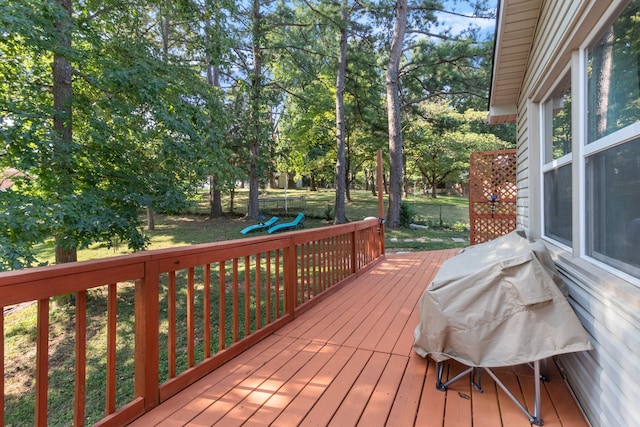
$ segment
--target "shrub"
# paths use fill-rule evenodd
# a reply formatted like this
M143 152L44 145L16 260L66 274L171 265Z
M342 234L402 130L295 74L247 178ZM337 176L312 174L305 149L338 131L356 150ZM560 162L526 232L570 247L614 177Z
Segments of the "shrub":
M411 204L407 203L408 202L403 201L401 205L400 214L400 227L408 227L413 221L416 213Z
M323 213L323 218L327 221L332 221L334 218L333 210L333 206L328 204Z

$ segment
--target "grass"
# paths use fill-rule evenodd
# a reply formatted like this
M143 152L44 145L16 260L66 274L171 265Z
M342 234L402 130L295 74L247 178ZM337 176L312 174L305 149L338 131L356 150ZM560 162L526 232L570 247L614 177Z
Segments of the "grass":
M403 228L396 230L387 229L385 245L389 252L405 251L419 251L463 247L468 243L454 242L452 238L468 239L468 202L467 198L441 196L436 199L420 195L414 198L411 194L404 202L415 212L414 223L430 226L427 230ZM209 218L206 194L202 194L190 211L179 215L155 214L155 231L142 230L150 239L148 250L228 240L264 235L265 231L253 233L245 236L240 234L240 230L256 222L245 217L248 198L248 190L237 190L234 204L237 208L236 213L232 214L227 213L221 218ZM264 216L276 215L291 219L301 210L305 215L304 228L313 228L331 225L332 221L327 220L327 213L331 208L331 219L335 194L333 190L322 190L315 192L303 190L287 190L287 196L295 199L304 198L304 202L296 201L290 203L288 213L284 212L282 204L275 209L273 204L267 205L268 210L262 210ZM378 216L378 199L368 191L351 190L352 201L347 203L346 208L347 220L352 221L360 220L370 216ZM114 241L110 247L105 244L96 244L78 251L78 260L96 259L131 253L125 244ZM53 242L46 242L38 247L37 256L40 261L50 264L54 262ZM261 198L283 197L283 190L269 190L261 192ZM223 210L228 213L229 199L223 199ZM141 215L141 221L145 221L145 217Z
M5 314L5 423L12 426L33 425L34 415L35 342L36 304ZM462 247L468 245L468 203L466 199L442 196L435 200L425 196L410 197L405 202L415 214L412 222L429 227L417 229L404 228L385 231L386 252L417 251ZM222 218L208 219L205 196L188 212L180 215L157 215L155 231L145 231L151 242L149 249L155 249L265 235L264 231L242 236L239 231L256 221L245 218L248 191L241 190L236 193L235 205L240 211L236 214L226 214ZM52 306L50 317L49 426L66 426L72 418L73 400L74 346L75 315L73 306ZM106 287L89 290L87 301L87 383L86 424L90 425L103 417L105 405L106 302L107 298ZM117 407L133 397L133 343L131 338L134 325L133 306L133 285L118 284ZM287 190L287 196L297 198L297 206L294 202L287 213L291 218L301 211L305 213L305 228L325 227L333 223L326 218L336 196L333 191L310 192L301 190ZM352 199L346 206L348 220L352 221L378 215L377 197L366 191L351 191ZM110 249L107 245L94 245L78 252L79 260L94 259L129 253L125 245L114 244ZM160 332L165 338L167 328L166 295L161 295ZM39 256L42 261L53 262L53 248L50 242L39 247ZM178 310L185 312L184 279L178 278ZM166 379L166 339L161 338L161 380ZM196 323L196 354L202 354L202 321ZM186 325L178 325L178 349L186 347ZM281 205L262 212L267 217L274 214L287 219ZM283 197L283 191L266 191L260 197ZM178 358L178 373L186 368L186 361ZM212 354L218 350L212 330ZM200 313L203 301L196 299L196 311ZM212 329L217 329L217 316L212 316ZM225 200L224 209L228 210L229 201ZM178 319L185 319L179 312ZM467 239L461 242L454 239Z

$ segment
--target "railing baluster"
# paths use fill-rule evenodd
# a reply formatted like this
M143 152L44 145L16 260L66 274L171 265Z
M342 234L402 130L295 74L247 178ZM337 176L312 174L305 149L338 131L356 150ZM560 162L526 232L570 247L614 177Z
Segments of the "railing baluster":
M76 293L76 309L75 332L75 370L74 393L74 420L73 425L76 427L84 427L86 385L86 295L86 291L81 291Z
M5 403L5 385L4 381L5 375L5 352L4 339L5 335L4 326L4 307L0 307L3 311L3 313L0 317L0 425L5 426L5 409L4 411Z
M176 272L172 271L168 273L168 288L167 292L168 294L167 298L168 306L167 318L168 326L168 344L167 349L168 353L167 357L168 361L168 378L174 378L176 375L176 345L177 347L176 338Z
M318 241L319 251L319 267L318 272L319 276L320 290L321 292L325 290L325 280L324 273L325 269L324 266L325 260L324 239Z
M204 352L204 358L206 359L211 356L211 337L210 332L211 327L210 316L210 292L211 270L211 265L207 263L204 267L203 288L203 330Z
M312 256L312 244L309 242L305 244L306 249L305 254L306 266L306 275L307 297L308 300L312 299L315 295L312 284L312 273L313 269Z
M358 255L357 244L361 234L361 233L358 229L351 234L350 239L350 243L349 247L350 251L349 256L350 257L349 274L355 274L359 269L358 260L357 262Z
M244 337L250 335L251 317L250 303L251 301L251 275L250 256L245 256L244 271L244 333Z
M280 318L281 313L282 313L281 309L280 288L280 250L276 248L275 253L275 288L276 304L275 319Z
M339 272L339 259L340 255L339 240L339 236L333 236L331 243L331 269L332 273L331 278L331 285L334 285L336 283Z
M271 322L272 305L271 294L271 251L267 251L266 254L266 261L265 259L266 267L265 287L266 291L266 301L265 303L267 308L266 313L266 324L270 324Z
M219 266L219 303L218 307L219 311L219 350L222 350L226 348L226 277L225 268L226 264L225 261L220 261Z
M239 287L238 278L238 258L234 258L233 261L232 289L232 320L233 324L232 331L232 342L235 343L238 341L239 317L239 308L238 285Z
M111 414L115 412L116 404L116 365L117 313L117 284L108 284L107 309L107 351L106 374L106 406L105 411L107 415Z
M48 411L47 407L48 403L48 349L49 327L49 298L38 300L37 306L36 369L36 384L35 407L35 425L44 427L48 425L47 421Z
M296 252L298 259L298 269L296 272L297 284L298 282L299 299L297 302L297 306L305 302L307 298L306 273L305 250L305 244L299 245L299 251L296 247Z
M194 279L195 277L195 272L194 267L188 268L187 295L187 311L186 315L187 319L187 365L189 368L195 366L195 315L194 311L195 289Z
M255 298L256 302L256 330L258 330L262 327L261 314L262 305L261 296L261 253L256 254L255 263L256 267L255 280L256 294Z

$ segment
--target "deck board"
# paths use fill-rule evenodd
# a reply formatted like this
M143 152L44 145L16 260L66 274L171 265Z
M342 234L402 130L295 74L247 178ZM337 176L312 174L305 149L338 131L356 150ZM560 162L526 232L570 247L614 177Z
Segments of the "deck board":
M466 377L458 381L445 393L435 389L435 362L419 357L412 349L414 329L418 322L418 299L437 271L442 262L455 254L455 250L389 255L385 261L300 315L295 320L137 420L130 426L298 426L456 426L530 426L527 418L486 373L482 377L483 394L474 389ZM542 388L542 416L545 426L588 427L587 422L552 360L549 364L550 382L544 382ZM496 374L514 394L530 406L533 394L533 371L527 366L496 368ZM445 380L466 367L456 362L446 364Z

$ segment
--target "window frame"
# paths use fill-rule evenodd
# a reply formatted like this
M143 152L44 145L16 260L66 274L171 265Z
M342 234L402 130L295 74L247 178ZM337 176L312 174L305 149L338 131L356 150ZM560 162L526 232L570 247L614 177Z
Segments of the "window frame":
M578 235L579 239L574 244L575 255L594 266L635 285L640 288L640 278L632 275L613 266L588 255L588 241L587 236L590 231L587 219L587 160L595 155L624 144L640 137L640 121L636 122L590 142L588 134L588 72L589 50L601 37L606 28L614 23L624 11L626 6L615 10L609 9L609 16L598 27L594 28L574 56L575 72L572 76L572 94L576 107L574 121L572 128L573 150L573 159L577 169L574 173L574 178L578 177L578 182L573 185L573 190L578 199L574 201L574 210L578 209L578 224L574 223L574 236Z
M551 160L546 162L548 151L553 149L552 135L553 131L549 132L547 126L553 126L553 118L547 106L553 99L559 87L568 80L571 87L572 101L575 94L572 69L572 62L565 65L561 73L554 80L550 90L546 93L539 105L539 121L541 142L540 147L540 203L541 228L540 233L543 238L562 248L567 251L572 252L574 243L573 238L569 245L555 237L545 233L547 221L545 213L547 201L547 197L545 197L545 174L554 170L558 170L564 166L570 165L572 169L572 177L574 173L575 163L574 155L575 151L575 111L572 111L571 136L572 142L571 151L556 159L551 155ZM572 236L575 226L572 214ZM572 102L572 109L576 108L574 100ZM574 193L572 184L572 195Z
M621 279L640 288L640 275L637 277L586 254L588 246L587 197L587 160L595 155L624 144L640 137L640 121L633 123L589 143L588 130L588 60L589 50L599 39L605 29L618 19L626 7L619 5L608 9L602 24L593 28L582 44L573 51L567 64L560 64L559 71L542 87L551 88L541 94L536 103L537 117L538 122L536 126L540 142L537 152L538 168L537 176L539 201L537 210L541 219L538 225L541 238L566 253L569 259L579 259L594 267ZM545 234L545 206L547 202L545 196L545 173L571 163L572 173L572 239L571 247L551 236ZM546 161L547 150L552 147L546 127L550 119L545 104L551 100L568 72L570 76L572 103L571 140L571 152L557 159Z

